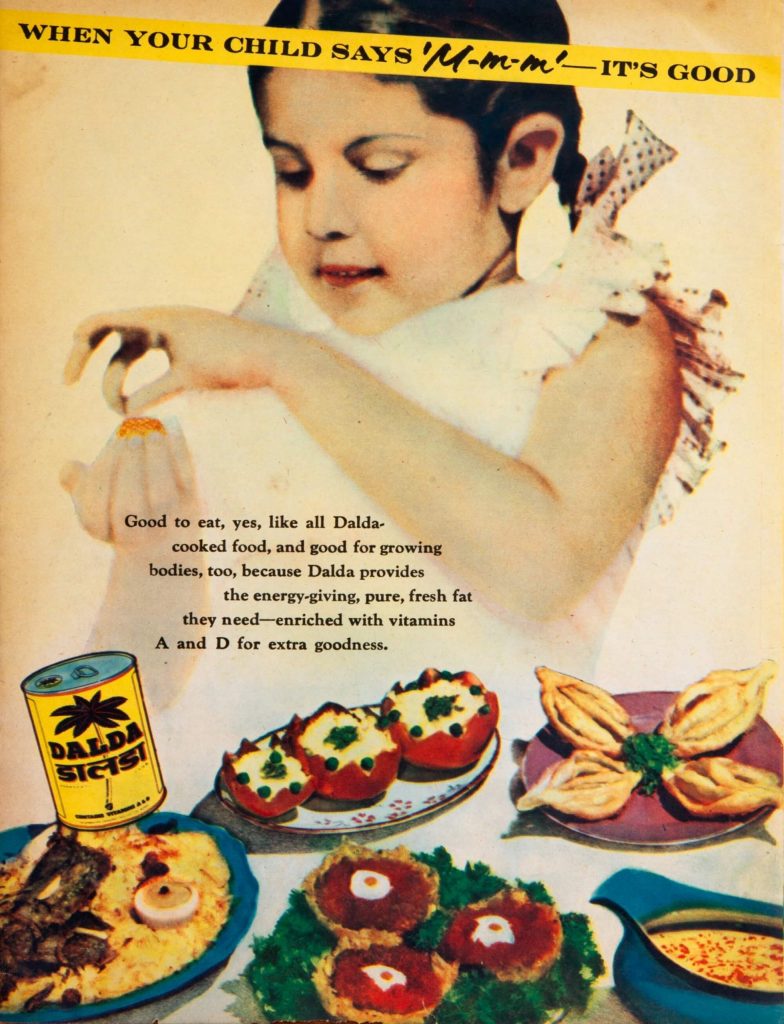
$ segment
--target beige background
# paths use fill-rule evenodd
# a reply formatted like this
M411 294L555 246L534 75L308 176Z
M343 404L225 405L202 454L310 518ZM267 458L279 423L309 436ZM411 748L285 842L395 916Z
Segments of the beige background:
M0 590L0 828L51 817L51 805L19 686L22 676L51 661L81 653L105 578L109 552L82 533L56 477L67 458L92 459L117 422L100 399L99 383L106 356L99 357L78 386L67 390L60 379L74 324L91 312L133 305L179 302L231 310L273 238L271 177L241 70L150 62L24 55L0 52L0 187L0 406L3 503ZM726 351L748 380L718 412L719 431L730 445L673 523L647 536L607 636L597 681L615 691L682 687L715 667L742 667L772 656L782 664L780 210L780 106L776 101L593 90L583 92L585 153L619 142L628 106L682 153L622 215L620 229L636 238L666 241L679 281L702 288L719 287L731 298L726 318ZM777 0L689 2L642 0L563 0L576 42L758 53L778 49L781 7ZM248 0L123 0L123 14L259 24L270 5ZM47 0L46 10L117 14L117 4ZM781 726L783 679L770 695L765 715ZM750 883L755 893L777 888L773 878ZM604 874L618 864L585 855ZM758 862L773 871L775 853L768 851ZM699 879L703 864L697 857L688 870Z

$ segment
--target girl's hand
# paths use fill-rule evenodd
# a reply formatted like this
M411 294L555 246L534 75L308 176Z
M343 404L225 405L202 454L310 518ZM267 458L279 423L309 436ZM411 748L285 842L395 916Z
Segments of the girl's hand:
M185 390L194 389L254 388L266 385L270 374L265 364L269 357L264 342L270 333L261 326L210 310L191 307L149 307L92 316L76 328L74 345L65 369L65 382L70 384L78 380L91 355L109 335L117 334L121 340L104 374L103 393L110 407L121 414L133 414ZM153 348L166 352L170 365L167 371L129 396L123 394L123 385L130 367Z
M141 436L121 437L115 432L90 467L73 461L62 468L60 482L71 496L80 524L94 538L126 550L158 545L170 539L174 515L193 519L199 508L198 494L189 450L177 422L167 421L166 434L154 430ZM147 527L131 526L132 519L160 522L165 514L165 526Z

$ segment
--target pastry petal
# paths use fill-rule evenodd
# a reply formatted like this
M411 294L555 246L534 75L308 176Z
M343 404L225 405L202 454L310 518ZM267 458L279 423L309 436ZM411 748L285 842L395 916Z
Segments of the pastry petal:
M577 749L599 751L615 757L620 757L623 740L636 732L629 715L609 693L594 685L545 667L539 667L535 671L541 685L541 702L552 727Z
M764 701L766 687L776 674L778 666L772 661L765 661L754 668L743 670L717 670L683 690L666 712L659 732L672 742L678 755L684 757L719 750L737 738L751 726L760 712Z
M780 807L784 801L780 779L774 772L737 762L725 757L707 757L684 762L676 768L663 773L662 780L667 791L686 809L696 817L735 816L750 813L767 806Z
M517 809L524 812L544 805L585 820L598 820L618 814L643 776L639 773L628 769L624 764L598 751L577 750L567 759L560 761L546 769L537 781L517 802Z

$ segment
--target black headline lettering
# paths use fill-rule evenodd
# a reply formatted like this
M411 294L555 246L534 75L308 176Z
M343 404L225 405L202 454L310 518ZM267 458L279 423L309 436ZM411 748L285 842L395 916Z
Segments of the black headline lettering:
M110 44L112 30L79 26L38 24L18 23L26 39L34 39L40 41L88 43L99 43Z

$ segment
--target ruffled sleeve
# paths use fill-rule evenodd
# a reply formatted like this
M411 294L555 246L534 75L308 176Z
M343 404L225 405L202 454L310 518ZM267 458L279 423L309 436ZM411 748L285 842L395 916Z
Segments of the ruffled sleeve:
M674 149L656 137L632 111L628 112L624 143L616 155L605 147L586 167L575 208L579 221L564 255L536 280L529 283L550 308L544 324L568 359L576 357L605 324L608 315L633 319L643 315L647 300L653 301L666 317L674 337L682 384L682 413L678 438L649 510L648 525L667 522L681 499L692 492L709 469L712 458L726 445L714 436L714 409L718 399L736 388L743 375L731 367L721 352L720 312L728 304L719 290L702 295L695 289L680 289L672 282L670 264L660 243L641 248L617 232L614 226L619 210L657 171L677 155Z

